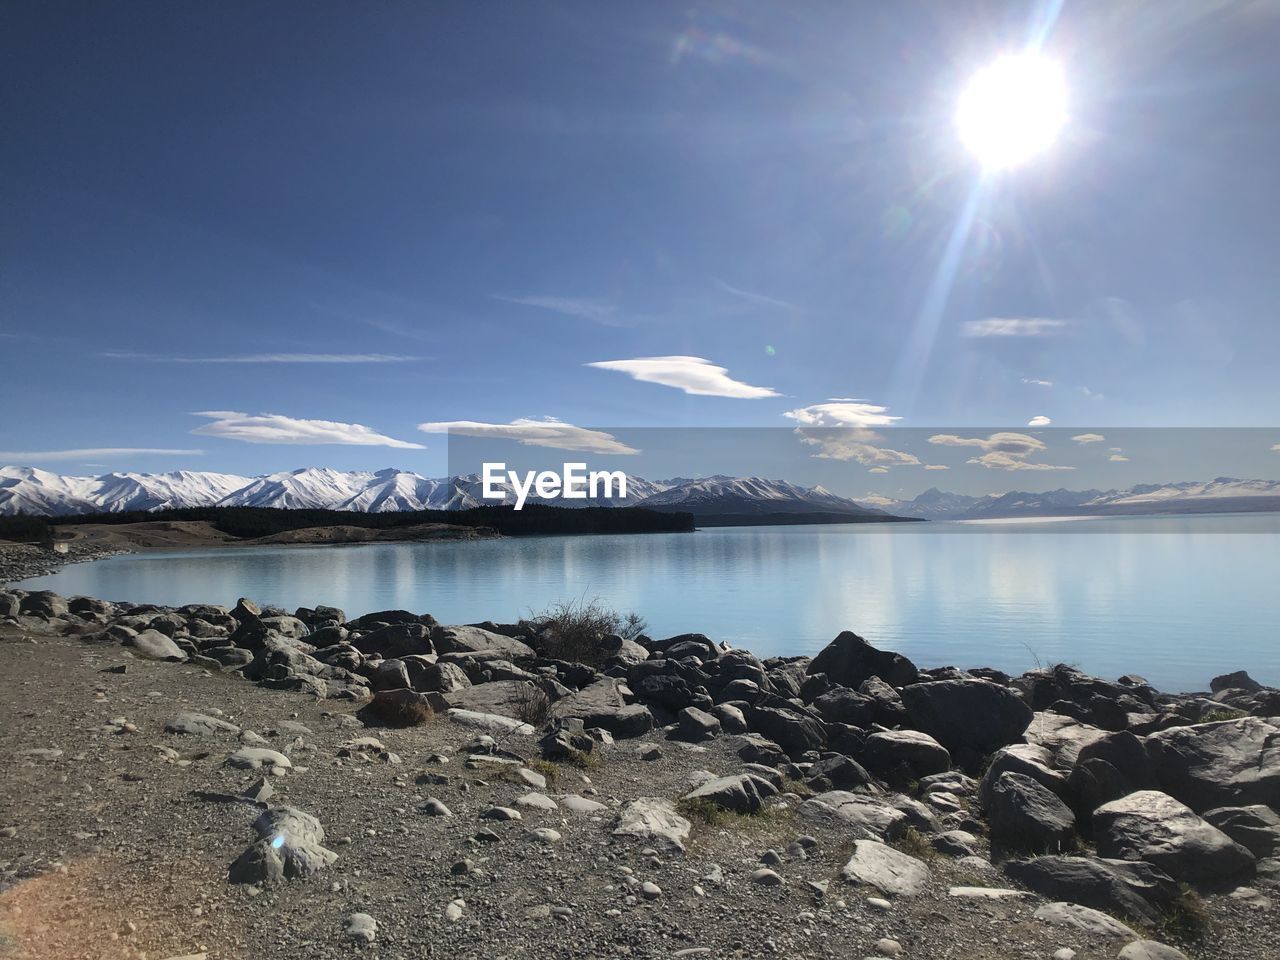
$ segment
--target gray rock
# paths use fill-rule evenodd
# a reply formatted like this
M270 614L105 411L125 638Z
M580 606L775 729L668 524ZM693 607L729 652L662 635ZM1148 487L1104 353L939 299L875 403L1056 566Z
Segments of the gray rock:
M891 896L916 896L925 892L930 876L928 868L924 863L881 842L870 840L855 840L853 854L842 869L841 876L848 882L870 885Z
M563 809L576 816L590 816L606 812L608 809L605 804L574 794L564 795L559 800L559 804Z
M765 886L779 886L783 884L783 879L778 873L766 867L755 870L751 875L751 879L754 883Z
M714 705L709 712L719 720L723 732L731 734L741 734L746 732L749 728L743 711L731 703L722 703Z
M695 707L686 707L680 711L677 719L678 725L678 735L680 739L694 743L713 738L721 734L721 725L718 718L706 712Z
M1015 772L1029 777L1045 787L1058 797L1065 800L1069 794L1067 777L1052 768L1052 755L1046 748L1033 744L1016 744L1001 749L994 754L978 788L979 805L985 810L989 807L993 787L1001 775L1007 772Z
M911 661L899 654L877 649L859 636L849 631L844 631L814 657L807 669L808 674L825 673L833 683L856 689L870 677L878 677L893 687L900 687L916 682L919 673Z
M1254 717L1172 728L1148 736L1144 741L1161 789L1195 810L1202 811L1217 807L1275 803L1280 794L1280 727Z
M126 640L125 645L131 648L135 655L148 659L181 662L188 660L188 655L169 637L155 630L147 629Z
M531 647L515 639L477 627L469 626L436 626L431 631L431 641L441 653L473 653L490 651L500 653L509 659L531 659L535 657L535 653Z
M907 815L880 799L870 796L842 791L830 791L809 799L802 803L797 811L802 818L827 823L847 831L851 828L855 837L893 841L903 836L909 824Z
M937 740L927 734L913 730L877 732L868 737L865 746L864 762L871 770L888 772L904 767L909 773L910 779L918 780L924 777L949 771L951 766L951 755Z
M1060 799L1032 778L1018 773L1006 772L1000 776L991 789L987 812L993 845L1006 850L1037 852L1058 852L1071 841L1075 830L1075 815Z
M1260 859L1280 856L1280 816L1270 807L1260 804L1241 807L1223 807L1207 811L1204 815L1205 820L1225 833L1233 840L1243 846Z
M552 708L552 716L559 718L575 717L582 720L585 727L599 727L607 730L616 737L626 738L643 735L654 727L654 721L649 708L641 704L628 704L623 694L620 680L607 676L556 702Z
M433 653L433 646L429 629L421 623L403 623L389 625L372 631L350 641L362 654L378 654L385 658L395 658L411 655Z
M269 769L273 774L281 775L292 766L288 757L281 753L270 749L258 747L242 747L228 757L227 765L242 769Z
M796 757L808 751L822 749L826 743L826 732L821 722L796 710L774 705L763 705L758 703L748 705L744 712L751 730L762 735L775 743L791 756Z
M562 717L552 720L549 730L538 742L544 759L555 761L570 759L595 751L596 741L585 732L583 719L574 717Z
M1118 955L1118 960L1188 960L1187 955L1175 948L1157 941L1145 940L1138 940L1123 947Z
M184 712L179 714L167 723L164 728L165 732L198 736L211 736L219 733L236 734L241 732L239 727L226 721L202 714L190 712Z
M337 855L323 846L324 830L316 818L302 811L287 806L273 808L261 814L252 826L259 837L229 868L229 882L260 885L307 877L337 861Z
M684 841L688 838L692 824L679 814L671 802L662 798L642 797L631 801L622 807L613 836L643 841L670 852L684 852ZM563 799L561 804L568 806Z
M1070 774L1069 782L1076 799L1076 807L1084 816L1103 804L1140 790L1159 789L1154 767L1142 741L1132 733L1124 731L1110 734L1082 747L1075 765Z
M420 811L428 816L439 817L453 817L452 811L441 801L434 797L428 797L419 807Z
M1099 807L1093 814L1093 826L1099 855L1106 858L1147 861L1177 880L1202 881L1228 877L1252 871L1256 862L1254 856L1220 830L1203 820L1188 807L1166 794L1156 791L1141 791Z
M1034 716L1031 709L1014 691L985 680L958 679L911 684L901 691L911 727L930 734L950 752L954 760L965 765L1019 740Z
M472 684L467 674L457 663L445 661L426 665L412 680L413 689L422 691L449 694Z
M377 929L377 921L367 913L352 913L345 922L345 933L349 938L365 944L371 943L376 939Z
M765 799L778 791L767 779L748 773L738 775L714 779L699 786L684 797L685 801L705 801L727 810L745 814L753 814L762 809Z
M1148 863L1078 856L1045 856L1027 860L1005 862L1004 867L1007 874L1037 893L1050 899L1066 901L1105 910L1119 910L1150 925L1160 921L1163 909L1179 894L1176 882L1166 874Z
M505 822L510 821L518 821L523 819L522 814L513 808L501 806L495 806L482 811L479 815L480 819L492 820Z
M1056 926L1082 932L1088 935L1102 938L1131 940L1137 938L1137 934L1129 927L1099 910L1071 903L1059 902L1044 905L1035 911L1034 916L1038 920Z

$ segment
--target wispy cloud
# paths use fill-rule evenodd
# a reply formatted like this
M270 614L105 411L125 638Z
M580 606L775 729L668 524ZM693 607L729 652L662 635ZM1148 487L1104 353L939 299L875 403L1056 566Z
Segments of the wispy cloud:
M79 460L87 457L110 458L128 456L199 456L204 454L203 450L195 449L144 448L80 448L54 451L0 451L0 461L17 462L41 462Z
M1053 381L1041 379L1023 377L1022 382L1023 384L1039 386L1048 388L1053 386Z
M1105 441L1105 436L1097 433L1083 433L1083 434L1072 436L1071 439L1077 443L1083 445Z
M978 320L968 321L963 324L963 334L967 337L1039 337L1057 334L1066 326L1066 320L1040 317L991 317Z
M1280 452L1280 443L1276 443L1270 448L1272 452Z
M1049 417L1042 415L1033 416L1028 423L1028 427L1046 427L1051 425L1052 421Z
M524 445L606 455L632 455L641 452L607 433L573 425L550 417L541 419L521 418L505 424L464 421L430 422L419 424L417 429L430 433L448 432L463 436L514 440Z
M886 407L874 404L864 400L851 398L837 398L788 411L782 415L806 426L839 427L862 427L889 426L902 418L889 415Z
M226 411L203 411L192 415L208 418L212 421L190 431L195 434L260 444L383 446L400 449L426 449L423 445L396 439L379 433L364 425L322 420L294 418L277 414L250 415L242 412Z
M716 285L723 291L742 300L758 305L774 307L790 311L801 311L800 307L787 301L756 292L737 287L717 278Z
M600 301L582 298L551 296L515 296L493 295L493 299L504 302L543 309L574 318L587 320L604 326L621 326L625 325L616 306Z
M101 355L109 359L126 360L136 360L161 363L217 364L373 364L415 362L424 358L416 356L371 353L353 354L275 353L198 357L190 356L172 356L141 353L117 352L106 352Z
M1121 453L1112 453L1108 459L1112 462L1128 462L1129 458Z
M586 363L590 367L624 373L639 381L669 386L693 395L748 399L777 397L782 395L771 388L754 386L731 378L727 369L703 358L687 356L664 356Z
M876 466L870 468L868 472L876 474L885 474L889 472L888 468L881 466Z
M949 434L934 435L928 439L931 444L956 447L975 447L985 451L979 456L969 459L966 463L990 469L1013 471L1022 470L1043 471L1071 470L1075 467L1054 465L1029 461L1030 456L1048 450L1043 441L1028 435L1012 432L998 432L986 437L965 438Z
M929 464L925 466L925 470L932 471L944 471L950 469L949 465L941 464Z

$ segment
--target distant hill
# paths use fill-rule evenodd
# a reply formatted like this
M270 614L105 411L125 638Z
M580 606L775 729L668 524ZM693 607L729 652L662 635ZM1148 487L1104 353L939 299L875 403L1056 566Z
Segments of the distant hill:
M978 497L945 492L932 487L911 500L895 500L879 497L862 499L861 503L901 516L935 520L960 520L1060 516L1113 516L1167 513L1203 513L1280 511L1280 481L1249 480L1221 477L1207 482L1194 481L1164 484L1145 484L1122 490L1101 491L1097 490L1074 491L1063 489L1040 493L1016 492Z

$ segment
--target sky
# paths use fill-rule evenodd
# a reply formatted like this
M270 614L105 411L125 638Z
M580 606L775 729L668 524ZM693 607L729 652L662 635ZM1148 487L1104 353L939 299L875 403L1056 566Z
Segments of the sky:
M45 3L0 8L0 370L0 461L69 473L203 469L250 475L310 465L445 473L448 428L516 441L631 428L782 427L824 464L838 493L911 494L930 486L1038 489L1086 485L1024 464L1077 454L1074 435L1128 427L1276 427L1280 341L1280 196L1274 159L1280 151L1280 3L1170 0L1147 3L380 3ZM985 170L957 134L956 106L970 76L1003 55L1032 48L1061 67L1068 118L1054 144L1015 170ZM914 427L966 441L947 476L889 455L893 444L863 436L841 459L799 431ZM973 465L997 431L1035 437L1048 449ZM1170 475L1167 461L1127 457L1126 483L1210 478ZM1280 450L1264 445L1253 476L1280 476Z

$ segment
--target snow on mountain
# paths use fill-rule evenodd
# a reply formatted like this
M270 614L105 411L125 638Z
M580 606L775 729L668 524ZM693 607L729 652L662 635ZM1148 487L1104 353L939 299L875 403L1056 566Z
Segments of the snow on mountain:
M269 507L291 509L330 509L357 496L377 478L377 474L370 472L349 472L313 467L278 473L258 478L242 488L228 494L214 503L219 506Z
M1210 481L1139 485L1122 491L1058 490L1043 493L1015 492L978 497L929 489L907 502L871 495L856 502L818 487L808 488L782 481L722 476L651 481L628 475L626 499L617 496L545 501L562 507L639 506L662 510L683 510L703 515L786 513L888 514L934 520L1072 515L1117 515L1179 510L1277 509L1280 505L1280 481L1246 480L1220 477ZM155 474L122 472L93 477L64 476L30 467L0 467L0 515L21 513L41 515L158 510L206 505L330 509L369 512L466 509L502 501L484 500L481 476L471 475L435 479L396 469L369 472L306 468L254 478L211 472L185 471ZM508 489L505 502L513 502L516 496ZM533 494L527 502L541 502Z
M821 487L806 488L783 481L769 480L757 477L737 478L718 475L694 480L682 478L666 481L667 489L649 496L640 502L641 506L662 509L687 509L694 512L737 513L764 513L831 512L861 514L873 512L851 500L833 494Z
M96 486L91 498L100 510L108 512L186 508L207 505L218 501L251 482L249 477L209 472L177 471L158 474L114 473L95 478Z

